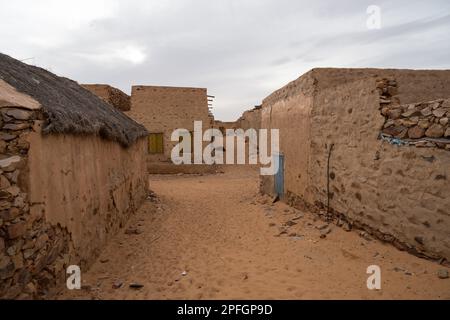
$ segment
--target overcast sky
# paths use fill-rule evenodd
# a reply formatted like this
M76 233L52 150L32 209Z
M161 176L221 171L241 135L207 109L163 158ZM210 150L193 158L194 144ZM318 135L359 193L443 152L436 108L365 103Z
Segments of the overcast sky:
M0 51L19 59L33 58L26 62L46 68L57 74L71 78L81 83L108 83L130 93L131 84L206 87L211 95L215 95L214 113L218 120L235 120L244 111L260 103L265 96L314 67L377 67L450 69L450 1L399 0L395 1L363 0L319 1L281 0L177 0L166 1L132 0L123 1L115 0L0 0ZM368 29L366 22L370 15L366 12L368 5L378 5L381 10L381 29Z

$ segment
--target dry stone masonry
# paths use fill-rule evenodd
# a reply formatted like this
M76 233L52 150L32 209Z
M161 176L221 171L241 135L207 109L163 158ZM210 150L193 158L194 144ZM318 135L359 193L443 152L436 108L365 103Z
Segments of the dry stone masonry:
M393 97L398 92L396 80L391 80L383 79L378 82L377 89L380 94L380 107L381 113L386 119L381 133L381 137L402 145L410 145L418 147L435 147L450 150L450 99L441 99L432 101L399 105L399 100Z
M59 283L64 280L64 271L69 262L70 237L67 231L59 226L52 226L45 221L42 212L31 209L28 197L26 180L29 144L27 137L33 130L34 122L41 116L38 112L21 108L1 108L0 124L2 128L0 132L0 152L1 156L0 165L0 297L9 298L31 298L47 294L50 288L54 288Z

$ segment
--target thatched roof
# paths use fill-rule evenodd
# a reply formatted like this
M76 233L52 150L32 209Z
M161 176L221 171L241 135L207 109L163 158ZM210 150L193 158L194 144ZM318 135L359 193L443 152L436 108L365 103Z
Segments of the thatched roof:
M133 120L72 80L57 76L41 68L25 64L6 55L0 53L0 78L20 92L30 96L40 103L47 121L43 129L43 133L95 134L107 139L118 142L124 146L129 146L139 138L148 135L146 128Z

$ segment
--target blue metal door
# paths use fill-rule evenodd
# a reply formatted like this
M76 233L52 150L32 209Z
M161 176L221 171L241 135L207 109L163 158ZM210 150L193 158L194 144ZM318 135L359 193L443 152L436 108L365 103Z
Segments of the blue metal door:
M278 162L278 170L275 175L274 180L274 188L275 194L279 196L279 198L282 198L284 194L284 155L282 154L277 154L275 155L274 156L274 160Z

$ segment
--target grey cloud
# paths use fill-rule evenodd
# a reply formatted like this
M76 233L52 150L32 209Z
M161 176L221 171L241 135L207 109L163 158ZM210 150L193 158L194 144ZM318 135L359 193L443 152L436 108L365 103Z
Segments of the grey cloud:
M35 57L34 63L81 82L109 83L129 93L132 84L142 84L207 87L216 97L214 113L218 119L234 120L246 109L260 103L265 96L311 68L319 66L374 66L436 68L448 68L450 63L446 53L449 49L448 32L450 21L448 1L375 1L382 9L383 29L374 31L365 29L366 9L373 1L348 0L340 1L245 0L216 0L150 1L138 0L124 1L80 0L71 2L72 7L81 5L88 11L93 3L98 4L90 19L70 24L80 13L71 13L62 6L57 11L47 1L18 0L4 3L6 9L0 12L0 19L8 22L8 28L0 29L0 51L22 58ZM39 9L45 17L35 16L34 11Z

